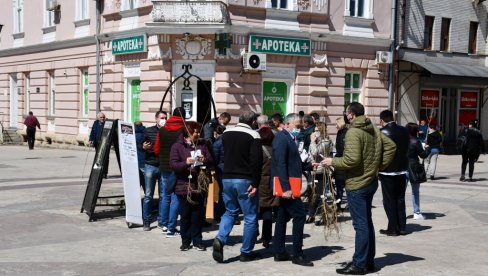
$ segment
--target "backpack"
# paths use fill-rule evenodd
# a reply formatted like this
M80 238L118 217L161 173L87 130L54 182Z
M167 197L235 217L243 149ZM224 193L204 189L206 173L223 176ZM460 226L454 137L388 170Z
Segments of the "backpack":
M456 143L456 147L459 152L461 152L465 149L467 142L467 133L463 131L458 137Z

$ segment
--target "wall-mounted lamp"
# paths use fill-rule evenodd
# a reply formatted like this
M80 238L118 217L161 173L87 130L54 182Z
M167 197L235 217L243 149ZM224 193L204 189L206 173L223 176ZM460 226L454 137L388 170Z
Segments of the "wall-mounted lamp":
M4 25L2 24L0 24L0 34Z
M40 93L40 87L36 87L36 93Z

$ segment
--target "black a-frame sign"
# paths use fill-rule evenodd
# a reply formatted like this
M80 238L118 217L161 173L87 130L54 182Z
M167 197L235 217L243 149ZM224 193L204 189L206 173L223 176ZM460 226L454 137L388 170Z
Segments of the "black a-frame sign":
M103 177L104 168L108 166L110 151L112 145L114 146L120 170L120 161L117 130L118 120L107 120L104 125L100 145L95 155L83 202L81 212L85 211L89 217L89 221L93 221L94 210L97 205L97 201Z

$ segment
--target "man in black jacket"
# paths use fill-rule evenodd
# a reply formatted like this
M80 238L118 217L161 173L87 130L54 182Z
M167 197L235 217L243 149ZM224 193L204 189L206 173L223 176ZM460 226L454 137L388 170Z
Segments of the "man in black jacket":
M485 154L485 147L483 138L481 132L477 127L476 121L469 122L469 127L463 131L462 135L466 135L466 144L462 147L461 151L462 157L462 162L461 173L460 181L466 181L465 172L466 172L466 168L469 162L469 182L475 181L473 180L474 164L476 159L477 161L480 151Z
M159 129L165 124L167 115L165 111L159 111L155 113L155 119L156 125L146 128L143 135L142 143L142 148L146 153L144 172L145 176L145 193L142 206L143 214L143 231L150 231L150 227L152 208L152 203L156 182L158 182L158 190L162 192L162 186L161 175L159 165L159 156L156 155L154 151L154 146ZM163 205L163 198L159 197L159 205Z
M203 126L203 138L212 142L212 144L215 139L214 136L214 132L217 126L220 125L227 126L231 119L231 115L227 112L222 112L218 118L213 118L209 121Z
M223 198L226 210L221 219L219 230L213 244L213 257L216 262L223 263L223 247L227 240L232 230L236 218L241 209L244 215L243 240L241 250L240 261L245 262L260 259L259 255L252 251L256 242L258 202L257 189L260 182L262 166L262 148L260 136L256 131L251 128L256 117L254 112L250 111L244 111L239 118L239 123L233 128L228 128L222 135L222 141L224 149L224 165L222 177L223 187Z
M409 132L407 128L396 124L393 119L393 113L389 110L385 110L380 113L381 132L395 142L396 146L396 150L394 159L387 168L379 172L383 197L383 203L386 214L388 218L388 225L387 229L381 229L379 233L391 236L406 235L406 217L405 194L407 183L408 159L409 144L410 142Z

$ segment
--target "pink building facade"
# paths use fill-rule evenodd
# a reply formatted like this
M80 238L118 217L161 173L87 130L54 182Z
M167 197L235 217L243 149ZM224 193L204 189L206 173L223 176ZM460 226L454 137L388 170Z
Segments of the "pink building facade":
M141 120L147 125L153 124L155 112L159 110L162 98L168 87L170 92L163 103L163 109L169 111L178 106L187 108L188 119L204 122L216 113L227 111L233 116L231 123L237 123L238 114L246 108L264 114L299 112L317 112L328 125L330 135L335 135L335 119L342 114L345 104L353 100L365 104L368 117L375 117L388 106L388 61L378 59L378 53L387 53L391 40L391 0L295 0L211 1L113 0L98 1L84 0L45 0L27 4L22 0L10 0L0 12L0 24L4 25L0 35L0 119L5 127L17 128L19 133L24 133L23 117L31 110L40 120L43 131L36 137L40 142L67 144L87 144L89 131L97 112L97 89L99 93L99 108L108 118L135 121ZM192 65L190 72L201 79L191 78L187 90L181 78L170 87L171 82L183 73L182 65ZM99 87L97 83L97 49L96 45L97 3L100 4L100 24ZM204 86L209 88L211 99ZM210 102L213 97L215 110Z

